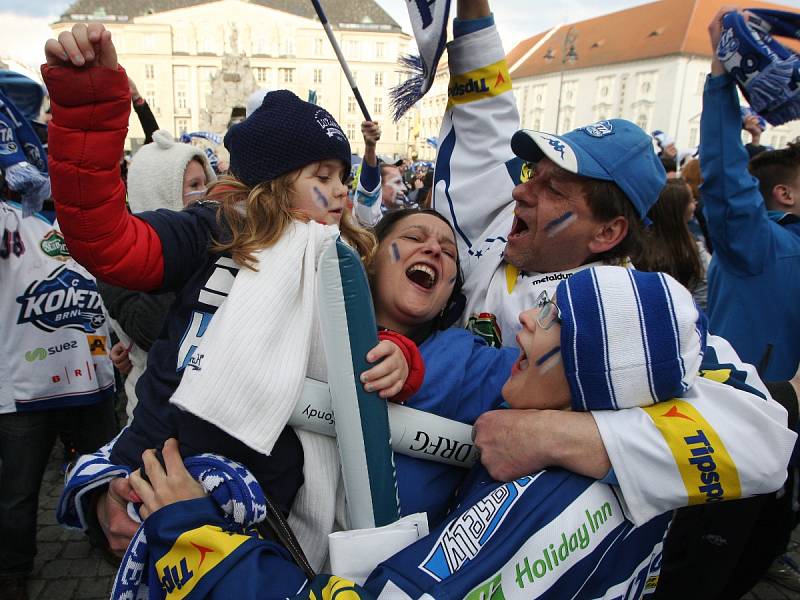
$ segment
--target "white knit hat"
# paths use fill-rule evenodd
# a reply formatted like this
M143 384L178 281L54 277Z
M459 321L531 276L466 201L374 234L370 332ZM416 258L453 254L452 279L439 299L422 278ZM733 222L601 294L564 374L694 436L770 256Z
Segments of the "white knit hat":
M209 184L216 178L205 154L201 148L188 144L176 142L170 132L162 128L153 133L153 142L142 147L133 157L128 170L128 200L133 213L162 208L180 211L183 207L183 178L187 165L195 156L201 161Z

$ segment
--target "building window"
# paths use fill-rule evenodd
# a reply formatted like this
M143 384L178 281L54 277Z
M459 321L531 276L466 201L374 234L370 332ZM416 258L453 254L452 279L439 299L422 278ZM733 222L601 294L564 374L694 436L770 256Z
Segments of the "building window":
M258 83L262 84L267 82L269 78L269 69L266 67L255 67L255 78Z
M187 93L185 89L178 89L176 92L176 108L183 109L187 108Z
M287 37L282 40L281 49L281 55L286 56L294 56L294 50L293 39Z
M644 81L641 86L641 90L643 94L648 94L650 91L652 86L650 82L648 81Z
M690 130L689 139L689 146L694 148L697 144L698 140L698 128L693 126Z
M321 56L323 52L323 40L320 38L315 38L314 41L314 55L317 56Z
M145 67L145 79L154 79L154 65L150 64L146 64Z
M602 86L600 90L600 95L602 98L606 98L608 96L609 90L608 86Z
M354 40L348 40L346 47L346 54L348 58L355 59L360 59L360 45L358 41Z
M383 85L383 72L375 72L374 77L374 83L376 87L382 87Z
M356 127L355 123L347 123L346 126L346 134L349 139L354 141L356 138Z
M396 124L395 125L395 142L399 142L400 141L401 129L400 123Z
M384 43L382 42L376 42L375 47L375 58L383 58L384 54Z
M294 68L279 68L279 74L281 82L286 83L293 83L294 79Z
M150 89L145 91L144 96L145 100L155 113L157 109L156 99L156 95L154 90Z
M376 97L374 100L373 112L376 114L382 114L382 97Z
M347 109L347 113L352 113L356 112L357 108L356 99L352 96L348 96Z
M187 132L189 128L189 119L185 118L175 118L175 125L176 135L180 135Z
M316 84L322 83L322 69L314 69L313 76L313 82Z
M648 130L648 121L647 116L642 114L637 118L636 123L638 126L644 130Z
M533 130L535 131L539 131L541 127L541 120L538 118L536 118L533 122Z
M565 95L566 101L572 101L574 94L572 90L568 90Z
M144 48L147 50L153 50L155 47L155 36L152 34L145 34L143 42Z

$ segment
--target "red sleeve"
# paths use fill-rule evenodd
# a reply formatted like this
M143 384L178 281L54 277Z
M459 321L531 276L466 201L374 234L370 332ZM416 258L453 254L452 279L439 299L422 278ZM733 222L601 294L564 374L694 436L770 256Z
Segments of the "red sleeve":
M424 362L417 346L413 341L399 333L389 330L380 330L377 335L381 341L386 340L392 341L401 349L409 369L409 374L401 390L392 400L402 403L412 397L419 389L422 385L425 373L425 369Z
M130 95L125 71L120 66L116 70L100 67L77 69L68 67L42 66L42 74L50 96L53 117L49 125L48 141L50 178L59 224L72 256L98 278L114 285L137 290L152 290L162 285L164 269L161 242L156 232L150 225L128 213L125 201L125 188L120 176L119 164L124 145L130 111Z

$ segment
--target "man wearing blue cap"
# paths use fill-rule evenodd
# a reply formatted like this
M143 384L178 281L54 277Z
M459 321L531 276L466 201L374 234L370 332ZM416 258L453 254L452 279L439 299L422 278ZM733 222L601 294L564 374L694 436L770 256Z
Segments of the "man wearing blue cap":
M454 224L465 278L466 309L461 323L492 314L499 328L498 344L516 346L520 312L535 306L541 297L552 298L558 284L584 268L605 264L630 265L628 255L641 241L647 214L667 179L653 148L650 135L622 118L605 120L559 135L521 129L505 57L487 2L460 2L454 28L454 40L448 47L451 97L443 120L435 178L434 207ZM701 492L702 482L684 466L686 446L669 423L662 428L635 408L621 411L576 412L508 410L485 413L475 424L475 439L485 465L494 478L507 481L547 466L561 466L582 474L618 482L636 524L679 506L716 500ZM719 372L721 362L737 365L735 371L759 396L702 377L683 399L695 406L732 454L731 472L721 473L728 499L773 491L782 484L791 447L771 447L770 433L786 432L786 411L772 400L752 367L743 365L727 342L711 335L702 368ZM757 413L745 419L743 411L755 409Z

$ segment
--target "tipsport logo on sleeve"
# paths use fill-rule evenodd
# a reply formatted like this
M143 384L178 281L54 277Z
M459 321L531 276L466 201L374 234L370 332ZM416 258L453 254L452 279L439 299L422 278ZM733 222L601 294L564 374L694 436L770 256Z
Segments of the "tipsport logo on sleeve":
M700 412L687 402L679 400L673 400L642 408L651 418L671 450L687 492L689 505L716 502L739 498L741 494L741 485L736 465L716 432Z
M32 282L21 296L15 299L21 306L16 324L30 323L47 333L63 328L75 329L89 334L94 333L105 323L102 300L94 281L62 265L53 271L44 279Z

